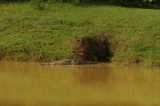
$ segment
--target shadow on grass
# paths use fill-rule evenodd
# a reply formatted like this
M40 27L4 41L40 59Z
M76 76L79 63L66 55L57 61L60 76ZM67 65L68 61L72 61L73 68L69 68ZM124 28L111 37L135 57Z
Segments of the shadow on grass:
M132 5L133 4L122 5L117 3L105 1L97 1L93 2L84 2L78 5L75 6L84 7L91 7L96 6L94 7L101 6L114 6L128 8L134 8L149 9L158 9L159 11L160 7L160 4L145 4L144 6Z
M2 0L1 2L0 0L0 4L12 4L17 3L15 4L20 4L24 3L29 2L29 0L25 0L21 1L17 0L13 1L15 0L7 0L9 1Z
M142 5L144 6L136 4L135 5L133 4L119 4L116 2L112 2L100 0L98 1L84 2L77 4L75 4L75 6L82 7L92 7L96 6L94 7L101 6L115 6L129 8L136 8L151 9L158 9L159 11L160 7L160 3L147 3ZM16 3L20 4L28 2L30 2L30 0L6 0L8 1L3 0L1 2L0 0L0 4L8 4L15 3L18 4ZM46 1L48 0L44 1L44 3L48 3Z
M84 2L80 4L79 4L75 6L83 7L87 7L100 6L119 6L112 3L105 1L96 1L94 2Z

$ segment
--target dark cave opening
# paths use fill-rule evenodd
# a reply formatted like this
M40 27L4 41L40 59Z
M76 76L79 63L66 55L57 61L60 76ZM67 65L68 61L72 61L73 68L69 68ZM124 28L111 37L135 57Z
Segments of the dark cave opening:
M80 37L76 38L76 43L74 51L75 54L77 59L83 60L86 61L93 61L106 62L110 62L110 58L112 57L112 53L110 49L109 39L107 35L95 35L97 36L92 36Z

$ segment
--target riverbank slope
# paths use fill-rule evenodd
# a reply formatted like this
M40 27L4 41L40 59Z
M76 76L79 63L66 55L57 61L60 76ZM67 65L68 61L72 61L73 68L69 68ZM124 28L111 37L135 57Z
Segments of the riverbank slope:
M11 4L0 4L0 43L0 59L3 60L28 61L52 61L75 57L73 52L74 46L74 39L77 37L81 37L97 35L105 35L109 36L109 40L110 46L113 56L110 60L113 62L124 63L143 63L151 65L159 65L160 63L160 10L128 8L111 6L100 5L78 6L74 6L69 4L57 5L46 5L44 10L37 10L33 8L30 4L26 3L17 4L13 3Z

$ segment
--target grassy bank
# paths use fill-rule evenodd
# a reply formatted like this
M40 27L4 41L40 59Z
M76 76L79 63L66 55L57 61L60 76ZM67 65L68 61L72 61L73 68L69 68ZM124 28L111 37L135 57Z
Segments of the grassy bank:
M111 49L113 53L111 60L115 62L132 63L137 63L142 62L149 65L154 64L159 65L160 63L160 10L144 9L139 9L118 7L101 5L79 6L73 6L68 4L60 5L47 5L45 9L40 11L35 9L29 4L16 4L0 4L0 55L0 59L5 60L19 60L46 61L51 61L74 57L73 51L74 45L74 38L79 37L105 34L109 36L110 39Z

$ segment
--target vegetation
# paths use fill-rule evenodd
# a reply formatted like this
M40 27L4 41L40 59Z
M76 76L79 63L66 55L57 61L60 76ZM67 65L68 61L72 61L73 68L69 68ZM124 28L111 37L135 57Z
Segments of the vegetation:
M69 4L51 4L43 3L41 10L34 9L29 3L15 3L9 4L1 3L0 6L0 45L0 60L17 60L26 61L30 60L35 61L51 61L74 57L73 48L74 50L74 39L77 37L82 37L96 35L105 35L109 36L109 40L113 55L111 61L117 62L132 63L140 63L160 65L160 32L159 27L160 23L160 11L151 9L140 9L119 7L94 4L80 6L76 6Z
M53 3L72 3L76 5L77 5L89 2L101 2L105 3L103 2L110 3L116 5L126 6L133 7L149 8L159 8L160 6L160 0L2 0L0 1L7 2L23 2L30 1L36 5L40 6L41 4L46 2Z

